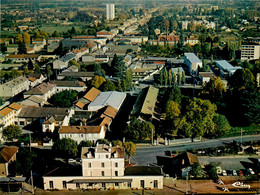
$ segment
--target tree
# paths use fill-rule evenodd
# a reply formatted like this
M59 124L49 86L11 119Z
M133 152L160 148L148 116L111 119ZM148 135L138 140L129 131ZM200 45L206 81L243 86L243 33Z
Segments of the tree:
M28 65L28 69L31 70L35 69L34 68L34 67L33 63L31 59L29 59Z
M64 138L56 141L53 146L53 151L55 152L56 156L61 157L67 159L76 157L77 153L78 153L77 144L75 141L69 138Z
M46 68L46 74L49 81L50 79L50 78L53 73L51 65L47 65Z
M132 69L128 69L126 72L125 78L126 84L126 90L131 90L132 86L132 81L133 77L132 73L133 75Z
M219 114L215 114L213 120L214 124L215 123L214 131L213 134L212 132L213 136L219 137L224 135L230 131L231 127L227 119L224 115Z
M181 78L181 83L184 84L185 84L186 80L185 73L183 70Z
M229 84L232 90L239 90L237 91L243 90L247 88L251 87L255 85L255 80L254 76L250 70L246 68L242 69L240 69L235 72L230 78L228 81Z
M23 38L22 34L18 34L16 37L16 43L19 44L23 43Z
M160 74L160 85L164 84L163 83L163 71L161 69Z
M116 91L116 87L114 83L112 81L108 80L104 82L101 86L101 90L104 91Z
M216 105L212 104L209 100L204 100L196 98L191 99L186 107L186 112L182 120L183 120L183 125L180 132L189 137L193 140L196 136L203 136L204 134L208 134L212 131L214 131L214 127L215 125L213 121L213 118L215 114L216 109Z
M55 54L62 56L66 54L65 48L64 47L62 43L61 41L58 47L58 49L57 47L54 51Z
M30 44L30 35L26 32L24 32L22 36L23 38L23 42L26 44Z
M177 77L177 84L180 85L181 81L181 75L180 68L178 68Z
M170 119L170 120L174 119L179 116L181 112L180 111L178 103L177 103L173 101L168 101L166 105L166 119Z
M190 175L196 178L202 177L203 173L203 171L200 164L199 163L195 163L191 166L191 170L189 172Z
M31 172L33 165L37 156L37 154L33 151L31 151L27 148L22 148L22 146L19 150L18 154L17 152L17 157L16 161L14 161L10 164L10 168L8 165L8 169L11 176L21 175L25 176L29 176Z
M19 126L15 125L10 125L6 127L3 132L3 136L10 140L16 138L20 137L20 136L22 132L22 131Z
M164 84L167 85L168 83L168 73L167 68L164 68L163 72Z
M168 78L169 76L168 81L169 79L169 84L171 87L172 83L172 74L171 69L169 69Z
M18 54L26 54L27 52L26 45L23 43L19 43L18 46Z
M115 146L123 147L123 143L119 140L114 140L116 141L112 141L112 145Z
M173 101L180 105L181 104L182 96L181 91L179 87L180 86L175 85L170 89L171 91L169 92L169 96L167 96L168 98L166 102L171 101Z
M205 57L209 57L210 55L211 48L209 43L207 42L203 44L202 47L202 52Z
M88 140L82 140L78 146L78 152L80 153L83 147L92 147L93 144L92 141Z
M155 129L152 123L143 121L139 121L138 119L134 118L133 118L129 125L125 130L125 132L124 132L127 138L135 140L143 140L151 137L151 133L155 131L154 129Z
M69 63L70 66L74 65L75 66L80 70L80 64L74 59L72 60L70 60Z
M197 43L198 44L195 44L193 48L194 48L194 54L195 52L197 56L200 52L201 54L201 44Z
M203 86L203 90L201 94L202 98L204 96L205 98L210 100L211 101L215 103L221 101L225 92L226 92L226 88L224 83L222 82L220 77L211 77L209 82L208 82L204 85Z
M130 162L130 158L136 154L135 150L136 152L136 147L134 143L132 142L126 142L124 143L125 151L128 156L129 164Z
M117 86L117 90L121 92L123 91L121 84L121 80L122 79L118 78Z
M75 101L77 96L78 96L78 92L74 90L72 91L64 90L66 91L62 91L58 93L57 93L50 98L49 101L52 104L57 107L59 107L68 108L72 106L74 101Z
M106 139L98 139L96 142L100 144L102 144L109 145L109 141Z
M105 78L101 76L95 75L93 79L91 81L91 86L95 86L93 87L98 88L107 80Z
M41 73L40 68L41 67L37 64L36 64L34 69L34 73L39 74Z
M215 163L211 162L210 164L206 165L205 164L205 169L209 177L210 178L214 180L218 179L218 177L216 165Z

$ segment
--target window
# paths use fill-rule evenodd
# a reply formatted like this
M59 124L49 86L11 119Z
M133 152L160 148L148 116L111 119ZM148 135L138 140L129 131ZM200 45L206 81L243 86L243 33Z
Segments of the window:
M158 180L154 180L154 188L158 188Z
M117 186L118 188L119 184L118 181L117 183L116 181L115 186Z
M102 188L105 188L106 186L106 184L104 183L102 183Z
M131 182L128 182L127 184L128 188L131 188Z
M109 158L109 155L106 155L106 158Z
M88 167L91 168L91 163L88 163Z
M53 181L49 181L50 190L51 189L53 189L54 188Z
M24 125L24 121L20 121L20 125L24 126L22 125Z
M67 189L67 185L66 181L62 181L63 187L63 189Z
M118 171L115 171L115 176L118 176Z
M81 134L81 137L83 137L83 134Z
M140 187L143 188L145 187L145 181L144 180L140 180Z
M118 167L118 163L116 161L115 166L116 167Z
M105 167L105 163L101 163L101 167Z
M80 183L76 183L76 188L80 189L78 188L80 188Z
M105 172L104 171L101 172L103 177L104 175L105 177Z

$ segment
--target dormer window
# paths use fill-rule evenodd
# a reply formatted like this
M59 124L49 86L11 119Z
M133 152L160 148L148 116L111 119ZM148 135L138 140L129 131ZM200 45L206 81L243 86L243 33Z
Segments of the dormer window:
M118 158L118 154L116 153L114 153L114 158Z
M91 158L91 156L92 156L90 152L87 154L87 158Z

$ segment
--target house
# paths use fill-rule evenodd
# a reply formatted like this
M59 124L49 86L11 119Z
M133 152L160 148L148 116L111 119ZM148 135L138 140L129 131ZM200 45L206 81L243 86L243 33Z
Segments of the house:
M131 112L131 116L134 117L134 116L142 120L147 118L149 119L153 118L155 105L156 103L159 90L156 88L150 85L150 86L145 88L139 93L132 110Z
M79 189L98 189L102 190L113 189L163 189L163 175L161 167L150 166L144 167L146 166L125 167L124 163L125 149L122 147L112 147L110 143L110 145L101 145L97 144L96 147L83 147L81 153L81 158L82 162L81 169L77 167L66 168L58 167L50 172L43 176L44 190L49 190L56 189L61 190L66 189L70 189L74 190Z
M96 111L108 105L113 107L119 110L124 101L126 97L126 93L122 92L112 91L107 91L105 92L101 92L88 106L88 111Z
M47 51L48 53L52 53L59 47L60 43L58 42L51 42L47 47Z
M198 38L193 36L194 35L190 35L186 37L184 41L184 45L188 44L192 46L193 46L199 43L200 42Z
M78 145L81 141L91 140L94 144L98 139L104 139L106 131L104 126L62 126L59 131L59 137L60 139L65 138L70 138L76 141Z
M29 90L29 86L30 84L29 80L25 77L21 76L18 77L13 79L5 83L0 85L0 89L1 93L0 96L3 97L13 97L18 94L26 90Z
M97 32L97 37L100 38L98 37L104 38L108 38L106 39L111 40L113 38L113 34L105 30L104 30Z
M56 86L55 84L47 83L43 83L39 85L28 91L24 93L24 99L25 99L31 96L36 96L40 98L44 99L45 102L53 95L56 93Z
M148 36L118 36L120 35L116 36L113 39L113 40L115 43L118 42L125 41L129 41L131 45L132 44L135 44L140 43L138 44L145 43L148 41Z
M45 100L43 98L39 97L32 95L34 96L31 96L21 102L20 101L21 105L26 106L30 106L41 107L45 104Z
M186 176L188 171L190 170L192 165L195 163L199 163L199 161L196 155L193 154L188 152L185 152L181 154L176 156L156 156L157 161L157 165L162 166L163 166L163 170L165 174L168 174L174 177L177 176L181 177L185 177Z
M98 46L99 44L93 41L89 41L87 42L87 46L89 49L89 53L96 51L98 48Z
M73 65L62 71L63 72L78 72L79 70L79 68L77 66Z
M70 49L71 50L77 48L79 49L85 46L86 45L86 41L80 40L66 39L62 39L61 42L62 43L64 48L66 47Z
M131 64L132 60L132 56L128 55L125 56L123 61L124 61L126 66L129 66Z
M37 126L42 126L42 123L47 120L52 116L53 116L56 122L56 125L64 125L64 126L69 124L69 121L71 117L74 113L74 110L67 108L61 108L45 107L25 106L24 106L18 115L16 119L17 125L24 127L28 125L32 125L36 122Z
M11 60L13 62L19 63L24 62L28 63L30 61L28 60L35 61L39 61L40 55L41 54L9 54L11 55L6 55L5 58L5 60Z
M53 64L53 69L61 70L67 68L69 64L69 61L75 59L76 59L76 54L72 53L67 53L66 55L59 59L54 61Z
M64 72L60 73L57 77L58 80L61 80L65 78L66 77L70 77L84 81L88 81L92 79L95 75L95 72L79 71L81 72Z
M58 93L62 91L67 90L71 91L74 90L79 92L84 91L87 89L87 88L84 82L78 81L61 81L55 80L57 81L50 81L50 84L52 84L56 86L56 93Z
M197 74L199 66L201 69L202 67L202 61L193 53L184 53L184 64L188 66L189 68L189 72L192 74Z
M220 70L220 75L224 78L232 76L234 74L236 70L241 69L243 68L240 66L235 67L230 64L230 63L225 60L219 60L221 61L216 61L216 65Z
M96 55L95 58L95 62L100 62L104 63L109 61L109 57L106 55Z
M241 47L241 59L242 61L247 60L259 60L260 58L260 44L258 43L252 43L248 44L242 44Z
M45 79L46 81L46 77L41 74L33 73L32 73L28 75L28 79L30 83L30 87L34 87L39 84L41 84Z
M167 35L169 36L165 35L159 35L158 40L160 42L166 42L164 41L169 42L178 43L180 40L180 36L178 35Z
M210 81L211 78L217 76L212 72L199 72L199 78L201 79L202 83L203 84Z
M89 53L89 48L83 47L79 49L75 49L71 52L73 53L77 56L74 58L78 61L82 56L88 53Z
M0 177L7 177L9 174L8 167L11 162L16 161L16 155L18 151L18 147L12 146L7 146L3 148L2 149L0 152Z
M108 49L105 54L112 57L113 56L115 55L113 54L117 54L119 56L125 56L127 50L131 49L133 52L137 52L141 50L141 48L137 45L119 45L109 44L107 45Z
M102 92L94 87L92 87L84 96L84 98L90 101L91 102L93 102L96 98L96 97Z

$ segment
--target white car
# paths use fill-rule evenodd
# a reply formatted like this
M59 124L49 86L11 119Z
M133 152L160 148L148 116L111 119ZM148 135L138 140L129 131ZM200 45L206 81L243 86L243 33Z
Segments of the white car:
M233 171L232 170L233 176L237 176L237 172L234 170Z
M222 172L221 166L220 168L219 166L215 168L217 169L217 174L221 174Z
M223 176L227 176L227 174L226 170L223 170L222 173Z
M248 168L247 170L250 174L254 175L256 173L251 169L253 168Z
M71 163L75 163L77 161L74 159L69 159L68 162Z

